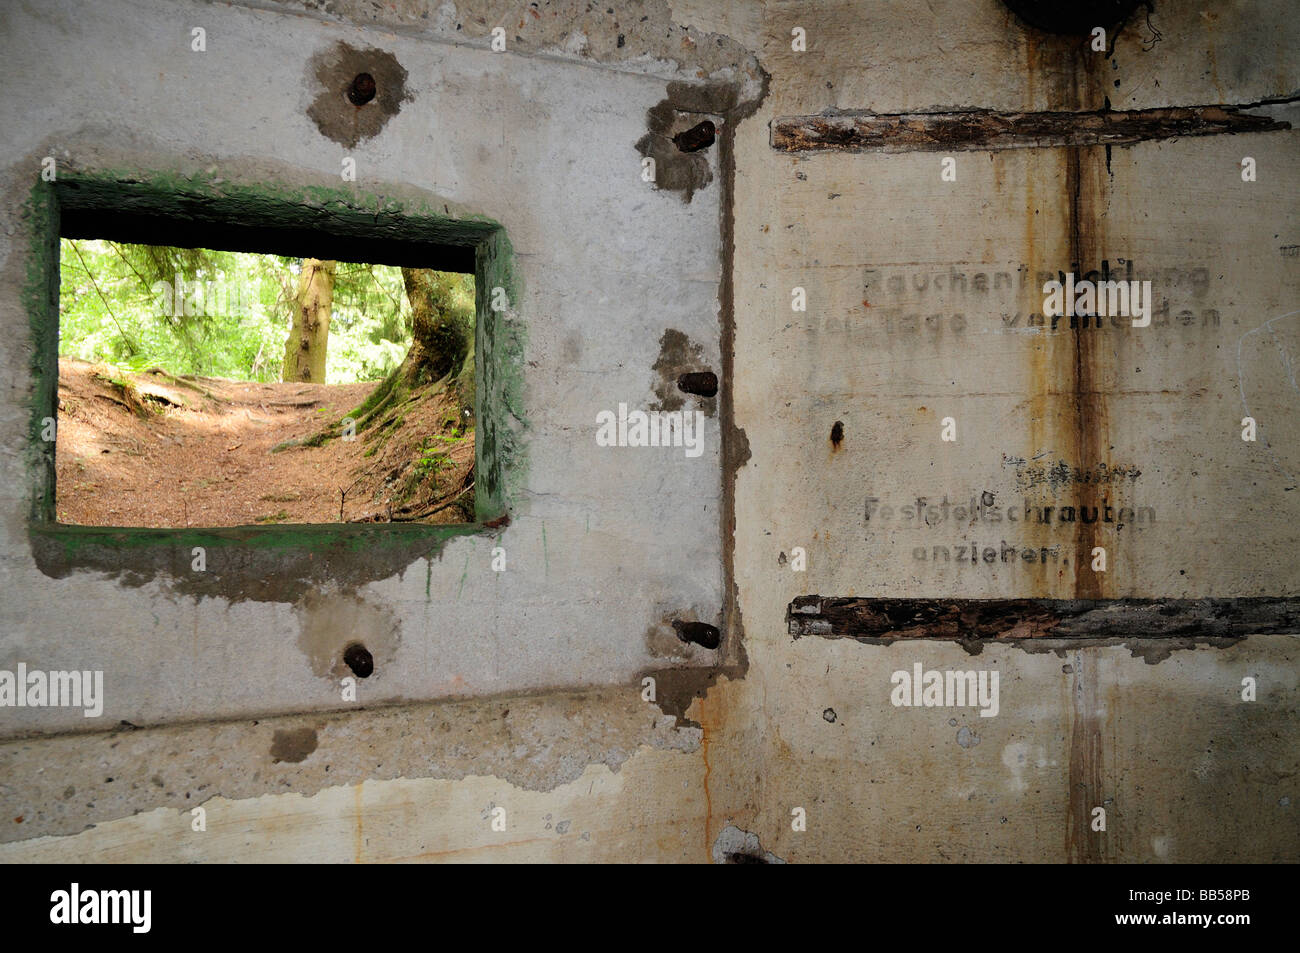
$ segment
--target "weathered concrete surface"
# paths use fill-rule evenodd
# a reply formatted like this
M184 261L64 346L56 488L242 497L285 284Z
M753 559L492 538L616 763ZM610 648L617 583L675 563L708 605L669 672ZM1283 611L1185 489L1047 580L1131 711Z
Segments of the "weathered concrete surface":
M1142 658L1127 647L1080 642L1040 653L994 644L973 657L956 644L912 639L879 646L789 635L785 611L796 595L914 598L1188 599L1294 595L1295 391L1289 372L1300 278L1295 130L1091 148L959 153L956 183L940 180L940 153L789 156L771 149L771 120L830 109L898 113L962 110L1054 111L1244 105L1296 95L1298 26L1285 3L1172 6L1122 29L1109 60L1027 31L995 0L931 2L698 3L647 6L658 33L617 33L599 4L563 7L582 32L524 12L541 80L582 74L585 54L618 72L657 74L657 94L631 74L601 122L641 127L619 146L634 165L647 111L665 97L664 81L754 75L750 50L770 77L757 114L722 129L713 182L665 215L699 228L651 274L637 262L672 234L629 227L645 210L592 204L568 229L612 256L634 291L549 257L543 224L524 227L529 293L564 305L591 297L591 310L555 312L564 330L530 340L530 407L555 440L598 379L634 367L647 394L663 328L657 296L676 301L694 281L718 292L711 253L726 256L734 305L734 374L720 374L719 414L731 403L748 448L735 451L735 532L715 553L655 548L675 532L615 478L618 460L583 459L581 480L530 476L528 501L564 512L615 501L627 512L607 541L634 555L594 567L571 620L620 619L642 558L698 569L710 558L731 569L736 610L724 621L725 646L741 646L747 666L715 679L699 674L666 707L702 692L685 713L700 728L669 730L631 684L609 698L593 692L579 743L557 762L545 739L576 712L571 697L542 696L539 731L510 746L518 699L493 699L428 750L418 739L437 709L305 716L76 738L22 740L7 745L4 803L49 804L41 783L21 780L52 764L80 792L113 738L151 753L184 736L182 779L215 783L199 752L220 751L217 770L235 774L199 835L167 793L108 795L97 814L50 810L40 825L0 849L2 858L222 859L256 848L268 859L605 859L847 861L1284 861L1300 853L1296 781L1300 774L1300 647L1294 634L1264 634ZM255 14L296 38L322 19L378 24L355 39L401 52L426 33L484 49L499 7L284 3ZM1160 306L1150 328L1041 326L1040 274L1102 266L1151 280ZM891 673L922 669L998 672L1000 709L893 706ZM547 212L587 200L569 170L512 144L514 179L543 191ZM1006 509L1093 505L1100 490L1132 523L1030 522L1011 531ZM488 173L432 162L437 183L510 225ZM579 630L499 604L490 610L501 635L548 636L572 652ZM548 147L563 150L586 86L551 101ZM638 296L654 303L616 344L603 311ZM1002 521L956 527L953 507L990 493ZM512 83L485 69L456 77L469 103ZM379 751L337 762L338 750L369 736L400 752L399 778ZM1005 539L1041 554L1037 562L982 559ZM951 504L932 524L901 514L919 495L935 505ZM718 30L733 67L702 58L704 32ZM496 804L522 825L494 836L484 812ZM417 185L424 158L384 152ZM1261 441L1242 443L1239 420L1249 412L1260 420ZM734 247L707 244L719 210ZM582 375L559 373L555 357L577 351ZM323 780L323 763L348 765L343 787ZM1108 549L1106 573L1086 569L1093 545ZM1241 182L1240 159L1257 159L1259 181ZM808 53L790 51L792 27L807 30ZM940 421L955 417L958 442L940 442ZM976 564L954 560L956 546L980 546ZM790 311L792 287L807 290L808 311ZM694 52L667 22L696 27ZM794 546L806 550L807 572L792 572ZM1090 829L1094 808L1106 808L1106 832ZM649 641L673 648L660 618ZM734 203L705 209L731 182ZM404 105L390 129L422 114Z
M649 857L666 862L697 860L706 850L700 766L672 753L643 748L620 772L592 764L577 778L544 792L521 789L496 777L473 777L457 782L427 778L401 778L325 788L314 794L280 793L239 800L213 798L204 804L206 830L195 830L193 809L162 808L102 824L81 836L44 837L19 844L0 845L0 862L84 862L90 839L97 862L211 863L286 862L334 863L457 862L637 862ZM646 790L675 788L676 798L647 798ZM504 807L503 830L492 829L495 809Z
M770 103L776 115L814 114L829 109L896 113L980 108L1011 111L1039 111L1066 108L1101 109L1108 97L1114 109L1246 103L1295 94L1294 55L1297 27L1286 3L1250 2L1169 4L1147 19L1142 12L1107 42L1114 48L1111 58L1086 50L1086 44L1026 29L999 0L944 0L919 6L902 0L881 0L866 16L855 0L769 0L764 6L765 39L760 60L774 79ZM1062 49L1077 46L1081 63L1097 57L1100 68L1079 70L1078 104L1061 101L1060 76L1074 71ZM800 25L808 32L807 54L791 51L791 29Z
M4 108L3 312L6 375L14 384L4 405L3 520L0 555L6 599L0 665L105 670L107 701L103 719L91 723L77 711L24 709L7 712L0 735L102 727L343 707L337 681L311 666L308 645L320 623L298 593L286 589L281 602L186 597L161 578L136 588L86 571L49 579L33 565L24 523L33 482L24 464L28 335L23 295L29 258L20 211L48 154L65 170L203 173L243 185L342 186L341 159L355 158L358 193L449 208L502 223L513 249L520 292L508 318L526 329L523 405L513 409L526 446L526 464L507 476L511 521L507 530L449 541L440 553L358 588L320 594L357 602L356 624L387 658L361 688L363 704L632 682L646 669L713 663L716 653L693 646L666 659L646 643L646 632L666 617L720 621L723 597L719 516L721 484L716 420L707 420L701 457L687 458L682 449L599 448L594 439L597 412L654 404L663 334L672 331L692 343L699 369L718 366L720 251L718 187L701 187L690 200L644 183L634 143L646 133L646 113L666 96L665 80L632 72L352 27L241 5L127 3L6 6L1 32L16 85ZM323 136L310 112L323 90L318 54L342 43L352 50L381 49L406 71L401 108L374 134L348 149ZM191 50L191 25L206 29L206 52ZM507 571L491 571L492 549L506 550ZM347 639L327 635L326 650L340 652ZM716 149L691 160L717 164Z
M1246 103L1295 94L1297 26L1274 4L1210 13L1189 4L1151 18L1165 38L1146 54L1126 28L1112 62L1064 52L1059 42L1027 33L997 3L875 4L766 4L764 64L773 77L762 110L738 131L736 225L736 415L754 455L737 479L736 570L751 670L716 702L735 726L760 715L767 730L760 812L745 828L787 860L1280 860L1296 855L1297 645L1295 635L1251 636L1232 646L1180 650L1154 665L1118 646L1041 653L992 645L973 658L955 644L901 641L885 646L789 636L780 620L798 594L910 598L1170 598L1294 594L1293 525L1297 512L1285 448L1293 444L1297 393L1282 367L1295 346L1290 327L1258 345L1259 327L1297 308L1300 268L1279 249L1298 240L1296 131L1088 148L956 153L956 182L941 181L941 153L784 155L771 149L769 120L835 109L895 113L973 108L1026 111L1127 108ZM1146 328L1058 329L1027 324L1043 307L1040 272L1087 271L1128 258L1170 310ZM891 673L923 669L1000 672L1000 713L985 719L972 707L894 707ZM1008 523L1006 507L1078 505L1078 498L1136 508L1128 524ZM1241 442L1242 378L1251 409L1276 427L1270 446ZM957 520L951 507L988 494L1002 521ZM1242 183L1239 160L1248 154L1270 170L1270 182ZM1230 77L1199 71L1207 52L1235 64ZM931 522L902 515L919 495L937 507ZM1245 676L1270 687L1252 703L1240 700ZM1006 541L1018 546L1016 562L983 559ZM808 54L790 51L793 26L807 29ZM1090 571L1092 546L1108 549L1107 572ZM1059 558L1020 560L1026 548L1059 548ZM940 441L942 418L956 418L957 443ZM792 287L806 288L808 312L791 311ZM1089 829L1094 806L1108 810L1106 833ZM979 546L978 563L956 561L956 546ZM794 546L806 549L807 573L791 572ZM795 806L807 809L807 831L791 830Z
M722 653L656 635L674 619L718 624L722 613L721 472L716 410L707 418L702 455L595 446L597 411L657 404L663 376L720 368L718 297L723 272L716 148L692 155L712 179L689 197L645 183L635 143L647 133L647 113L672 98L671 82L706 80L731 90L731 106L754 89L755 60L731 42L672 28L665 5L627 29L632 47L603 32L609 57L558 45L574 19L555 19L498 55L475 18L472 43L419 24L377 26L340 4L327 16L293 5L125 2L113 4L6 5L0 14L2 56L20 78L1 112L5 201L0 213L0 321L5 329L0 509L0 668L103 669L107 698L99 720L70 709L3 709L4 752L5 841L56 834L217 793L241 799L400 776L459 778L488 773L537 792L571 781L588 765L618 766L639 750L674 749L653 774L697 793L699 731L665 722L659 704L683 710L693 689L673 687L672 671L711 666ZM191 594L164 575L150 581L80 570L49 579L33 562L26 526L34 483L27 452L31 348L26 294L33 257L23 208L48 154L67 172L197 176L210 182L289 189L342 186L341 159L356 160L356 194L500 222L510 241L519 293L506 316L526 331L523 400L515 413L527 463L508 475L509 527L447 542L436 555L360 585L327 586L307 597L212 598ZM347 149L324 135L316 111L339 46L383 52L383 83L405 70L399 104ZM356 636L369 643L378 667L359 687L361 713L341 700L334 655ZM491 698L433 715L414 701L457 697ZM686 341L690 367L664 360L665 335ZM675 828L698 816L691 795L667 810ZM661 118L690 126L709 114L689 103ZM659 672L658 705L641 699L643 672ZM517 696L593 685L617 688L586 695ZM495 546L506 549L507 572L490 570ZM195 26L206 30L206 52L190 49Z

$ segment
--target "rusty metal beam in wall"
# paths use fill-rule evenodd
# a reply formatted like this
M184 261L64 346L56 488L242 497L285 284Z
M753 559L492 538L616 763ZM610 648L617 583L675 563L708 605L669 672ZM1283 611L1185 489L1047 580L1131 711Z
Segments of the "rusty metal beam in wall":
M1182 137L1291 129L1290 123L1264 115L1254 115L1241 111L1261 104L1246 106L1203 106L1127 111L1055 112L1008 113L982 110L928 113L888 114L857 113L779 117L772 124L771 146L785 152L837 151L846 152L981 151L1068 146L1118 145Z
M806 596L796 597L787 608L788 631L795 637L850 638L868 642L919 639L956 641L1085 638L1235 638L1258 634L1300 634L1300 597L1248 597L1232 599L1130 599L1106 600L1000 599L906 599Z

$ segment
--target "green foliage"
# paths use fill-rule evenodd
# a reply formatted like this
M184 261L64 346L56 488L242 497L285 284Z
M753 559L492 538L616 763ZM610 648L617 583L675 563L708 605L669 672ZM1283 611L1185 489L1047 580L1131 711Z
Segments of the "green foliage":
M280 289L271 269L281 269L258 256L188 249L170 249L101 241L61 240L60 354L121 365L138 372L156 364L174 372L260 380L275 380L280 367L265 357L284 343L275 309Z
M400 268L394 267L340 262L336 272L333 309L327 356L327 383L342 383L366 380L381 380L401 364L411 342L410 308L405 296Z
M158 365L172 372L268 382L278 381L301 259L270 255L124 244L100 240L61 240L60 355L123 366L135 371ZM400 365L411 343L411 313L399 267L340 262L337 270L328 347L327 382L333 384L383 379ZM474 296L472 275L455 275L452 304L473 318Z
M452 447L464 443L470 437L456 436L433 435L422 439L420 446L421 453L413 468L416 482L422 482L432 476L435 483L438 472L453 465L448 455Z
M122 399L122 403L139 416L147 419L149 413L135 384L128 378L114 376L111 370L105 367L96 370L95 375L96 379L108 384L118 392Z

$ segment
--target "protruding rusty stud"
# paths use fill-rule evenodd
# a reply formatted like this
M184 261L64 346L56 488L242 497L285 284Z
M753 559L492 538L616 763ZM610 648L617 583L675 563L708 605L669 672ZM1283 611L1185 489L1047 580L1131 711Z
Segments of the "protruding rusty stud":
M375 79L372 75L366 72L362 72L357 75L349 86L347 94L349 101L357 106L361 106L371 101L375 97L377 90Z

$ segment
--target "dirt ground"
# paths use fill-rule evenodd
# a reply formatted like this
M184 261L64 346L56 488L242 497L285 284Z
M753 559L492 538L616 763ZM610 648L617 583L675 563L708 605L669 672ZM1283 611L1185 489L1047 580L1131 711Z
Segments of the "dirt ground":
M194 527L399 520L461 523L472 518L474 435L471 428L460 439L455 402L437 385L420 389L353 440L332 439L319 446L298 445L361 404L378 382L338 385L246 382L194 377L175 378L155 370L134 374L69 358L59 359L56 510L59 522L101 526Z

